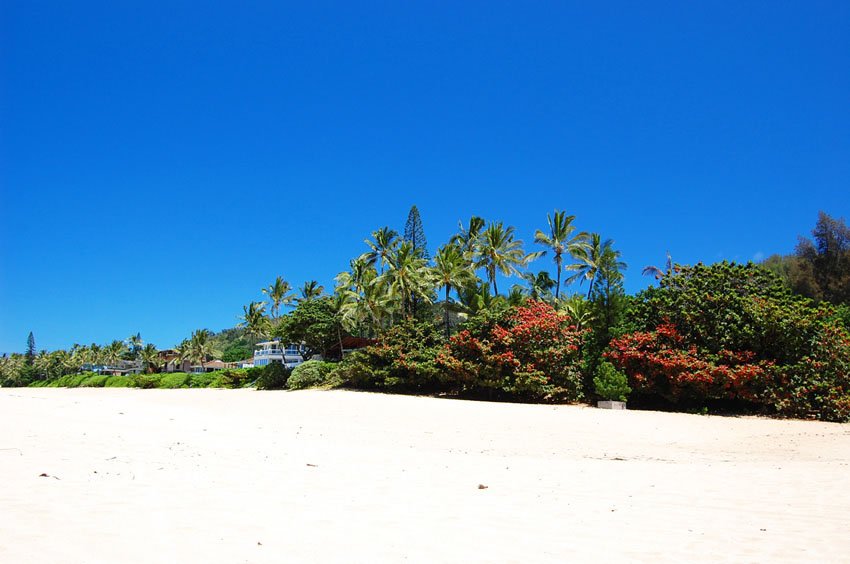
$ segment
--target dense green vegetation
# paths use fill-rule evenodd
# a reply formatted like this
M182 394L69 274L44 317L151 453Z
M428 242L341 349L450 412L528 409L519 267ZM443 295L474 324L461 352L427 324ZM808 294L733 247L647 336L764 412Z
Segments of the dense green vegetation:
M290 370L281 365L201 374L159 374L165 358L137 335L125 341L38 354L31 334L26 354L1 359L0 376L3 385L182 387L256 387L260 389L351 388L509 400L567 402L628 398L630 406L803 417L839 421L850 420L850 291L850 231L843 222L821 213L811 240L802 239L794 255L770 258L762 264L678 265L669 258L664 268L649 266L642 270L658 283L631 297L623 292L624 263L612 240L576 229L574 217L558 211L546 217L546 228L535 233L533 249L527 249L510 225L473 216L430 258L419 211L413 208L402 236L388 226L374 231L363 254L352 259L329 295L316 281L307 281L297 291L281 276L261 292L268 299L244 305L241 326L215 334L198 329L168 357L202 366L211 359L243 360L258 340L272 338L303 345L308 362ZM87 365L123 361L139 362L146 374L107 377L79 372ZM549 269L529 268L543 257L551 258ZM499 286L506 277L518 280L507 291Z

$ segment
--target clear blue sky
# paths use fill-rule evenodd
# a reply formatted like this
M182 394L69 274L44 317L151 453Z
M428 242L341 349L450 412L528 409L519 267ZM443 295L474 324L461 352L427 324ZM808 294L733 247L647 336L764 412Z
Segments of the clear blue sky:
M512 224L527 243L555 207L577 215L577 226L613 238L628 264L627 287L632 292L647 284L640 267L663 262L667 248L678 262L752 259L792 251L798 235L810 232L818 210L850 218L850 2L831 2L455 2L138 2L49 2L5 0L0 7L0 352L21 351L31 329L40 349L106 341L140 331L145 340L166 348L201 326L217 330L235 325L243 304L261 297L259 290L281 274L295 285L313 277L326 285L360 252L370 231L386 224L401 230L410 204L419 205L431 247L437 247L472 213Z

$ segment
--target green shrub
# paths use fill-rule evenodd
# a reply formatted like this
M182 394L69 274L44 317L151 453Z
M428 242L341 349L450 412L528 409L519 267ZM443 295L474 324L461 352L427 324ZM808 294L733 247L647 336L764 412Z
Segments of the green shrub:
M626 375L616 369L611 363L604 361L599 364L596 375L593 380L596 392L601 399L612 401L626 401L628 394L632 391L628 384L628 380Z
M161 378L161 374L139 374L131 376L131 386L144 389L150 389L159 387L159 383Z
M212 385L220 380L220 375L221 371L214 371L216 372L204 373L195 373L191 374L188 385L192 388L197 388L220 387Z
M441 377L445 372L436 362L445 342L442 333L436 329L432 323L409 319L404 319L383 333L375 344L347 355L333 372L345 383L357 388L401 391L432 392L438 391L442 388Z
M253 375L250 369L224 369L218 375L220 386L226 388L241 388L252 381L251 376Z
M185 388L188 387L188 383L190 378L190 374L179 372L174 372L161 375L157 387L165 389Z
M294 368L287 382L287 388L295 390L327 385L330 376L335 365L331 363L313 360L310 360Z
M103 387L109 377L108 375L93 374L80 382L79 387Z
M263 390L286 389L288 379L291 373L291 369L287 368L282 364L270 364L262 368L259 376L256 381L256 386L258 390Z
M132 381L130 377L124 376L109 376L104 385L106 387L132 387Z

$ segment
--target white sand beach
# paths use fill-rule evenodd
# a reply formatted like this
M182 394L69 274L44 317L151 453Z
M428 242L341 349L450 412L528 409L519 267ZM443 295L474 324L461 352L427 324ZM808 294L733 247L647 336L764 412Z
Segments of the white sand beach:
M0 391L0 562L436 562L549 562L610 560L775 562L850 561L850 425L630 411L621 412L579 407L487 403L336 391L262 392L247 390L4 389Z

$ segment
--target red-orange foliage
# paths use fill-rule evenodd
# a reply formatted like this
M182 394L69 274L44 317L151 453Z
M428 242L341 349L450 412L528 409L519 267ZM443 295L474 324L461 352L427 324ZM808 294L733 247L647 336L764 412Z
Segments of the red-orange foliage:
M771 362L754 362L755 354L749 351L736 351L722 350L713 355L701 354L694 345L687 345L673 324L665 323L650 332L634 332L613 340L610 345L611 350L604 355L629 376L631 385L637 393L656 394L675 402L685 398L706 399L738 399L754 402L758 401L770 376Z
M451 338L445 349L437 358L437 362L446 372L447 377L462 388L469 389L478 387L499 389L511 393L540 397L559 392L570 399L579 399L581 394L577 362L579 348L584 332L577 329L569 317L561 314L544 302L530 301L526 305L515 308L494 324L482 327L479 331L463 330Z

